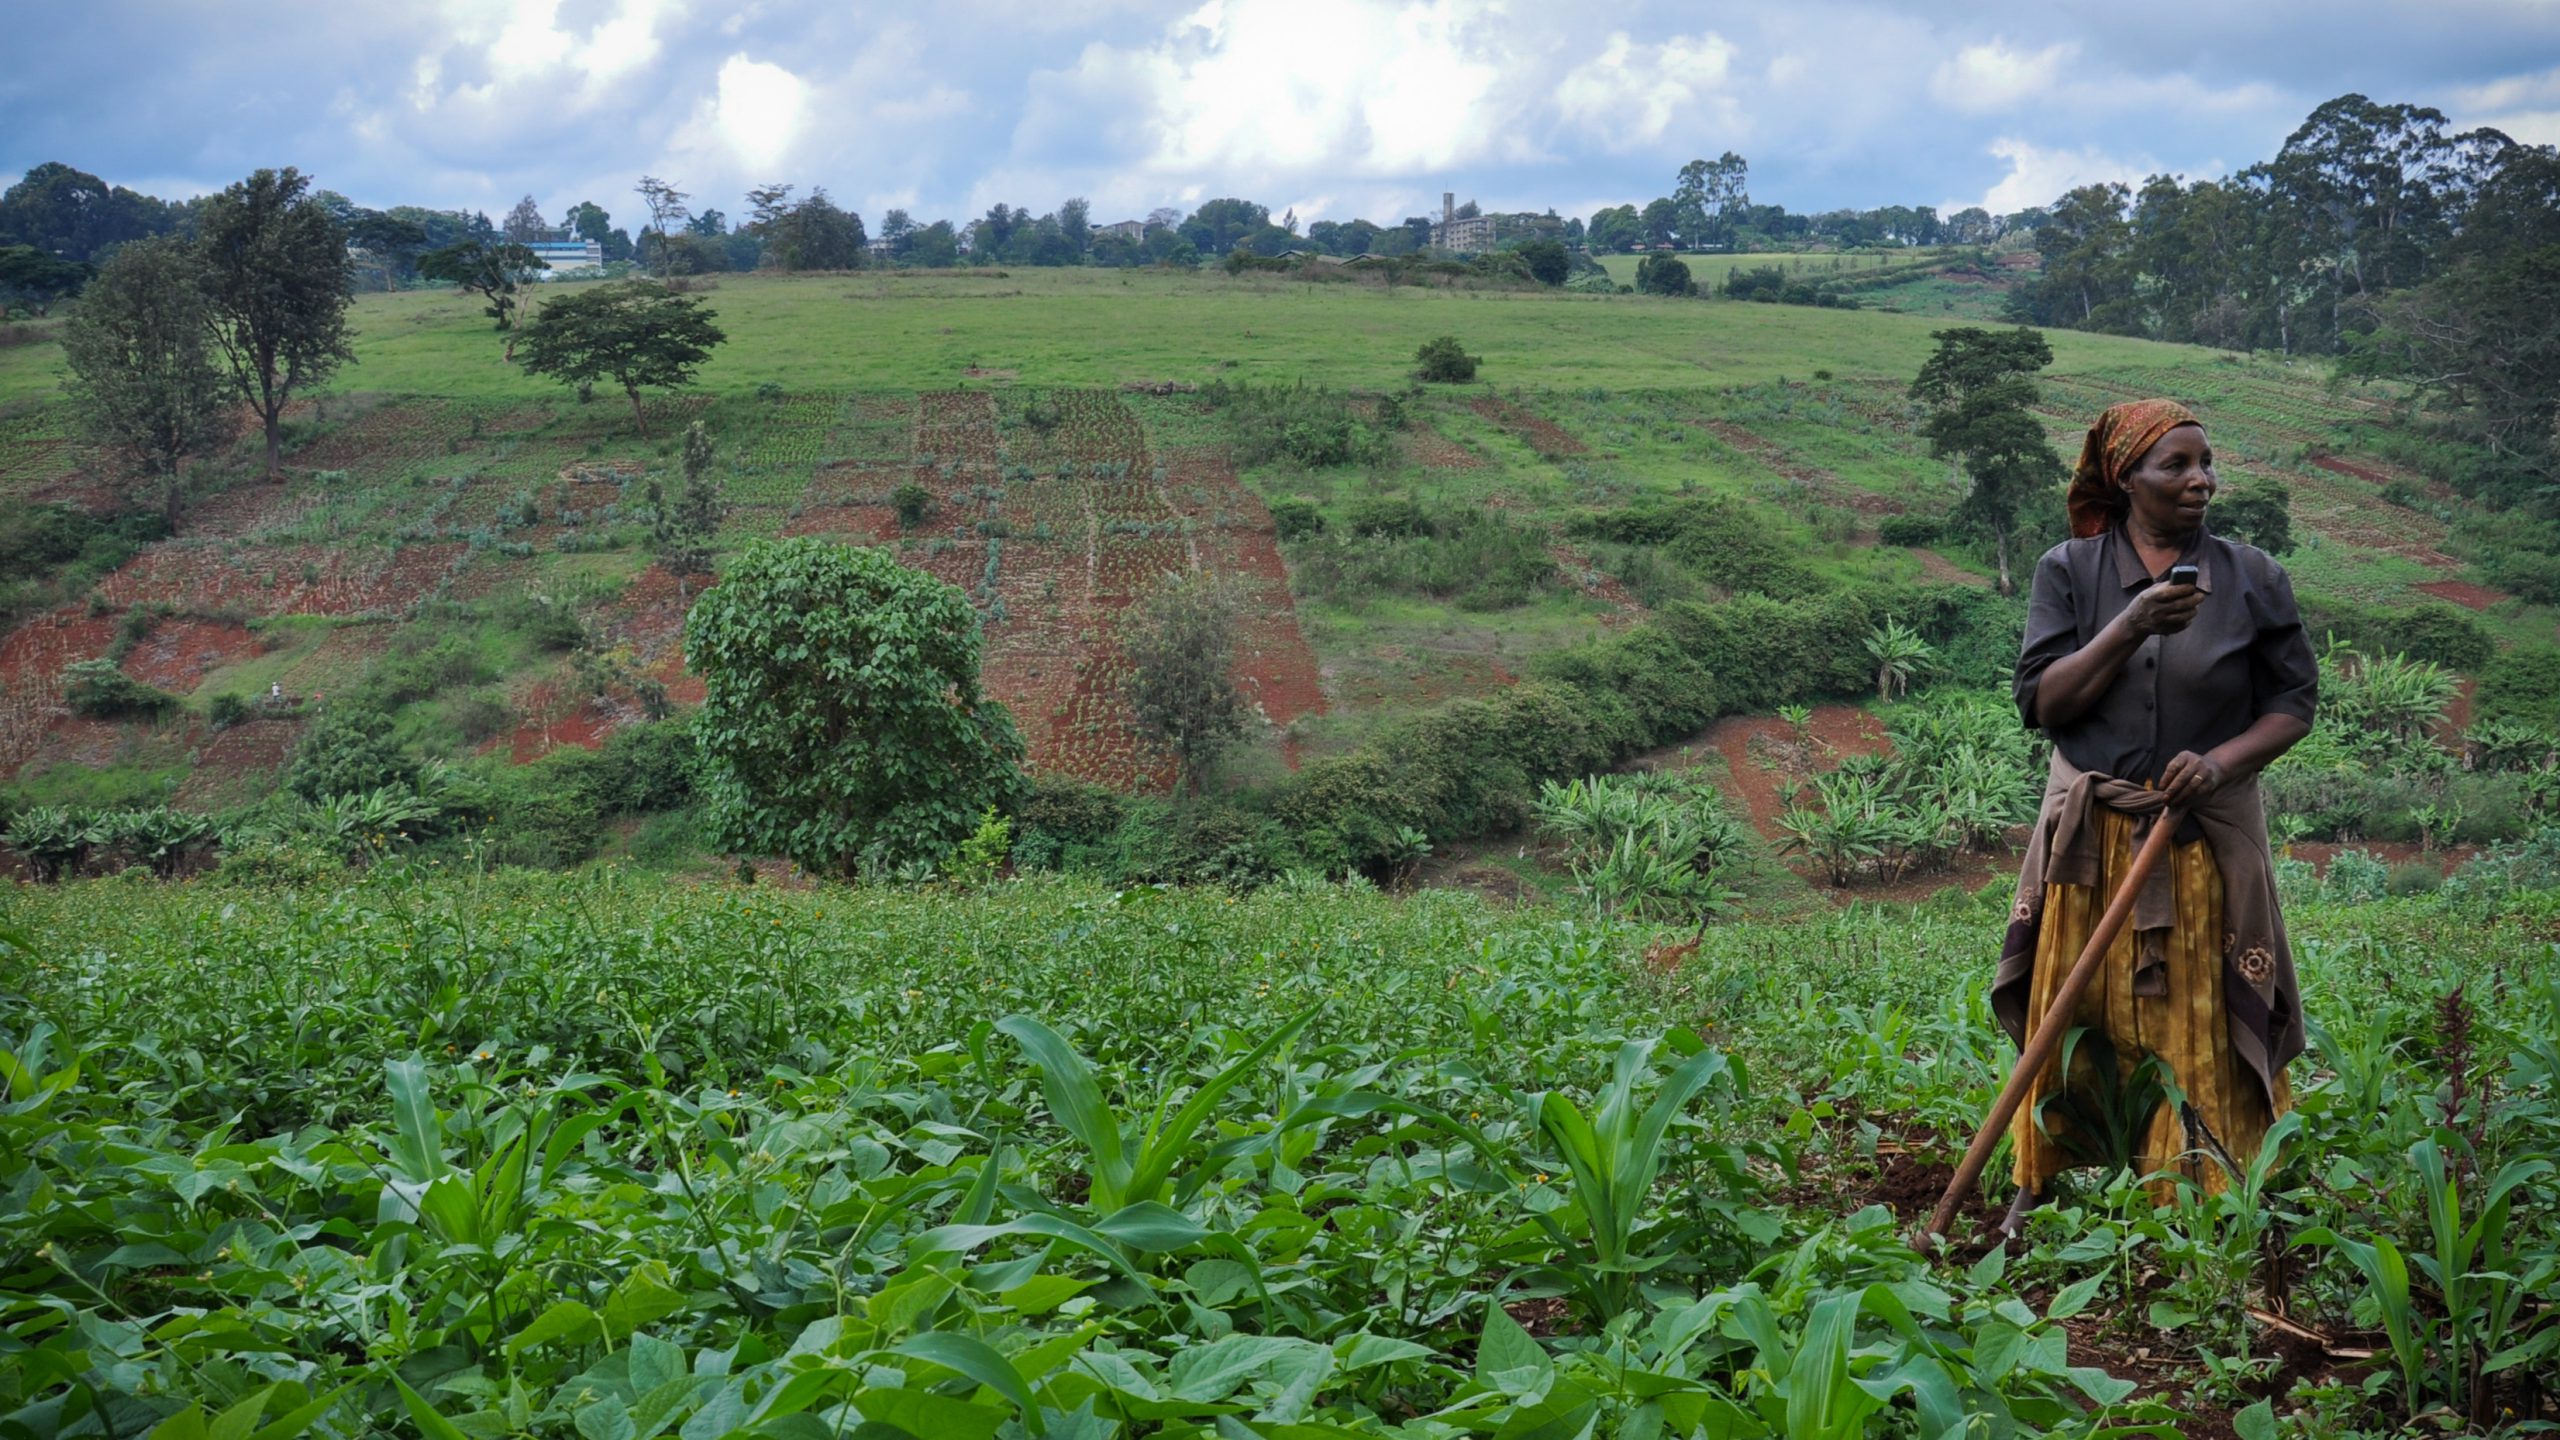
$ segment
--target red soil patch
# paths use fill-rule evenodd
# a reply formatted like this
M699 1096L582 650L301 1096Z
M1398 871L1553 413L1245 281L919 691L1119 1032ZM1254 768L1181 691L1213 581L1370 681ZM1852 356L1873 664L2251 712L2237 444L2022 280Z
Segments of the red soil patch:
M829 505L809 508L785 524L781 533L786 537L812 535L840 537L858 544L869 544L895 539L899 533L896 515L889 507L876 505Z
M484 751L504 746L513 763L526 764L564 746L595 750L611 732L632 717L620 714L599 698L578 695L545 680L529 687L517 704L525 719L512 733L491 741Z
M182 532L191 536L242 538L292 526L319 504L321 496L314 490L252 478L194 503L183 516Z
M115 621L107 616L88 616L84 607L66 607L32 618L0 640L0 773L13 773L44 744L46 733L66 715L61 704L61 673L70 662L102 656L114 638Z
M388 552L316 546L217 546L173 541L146 549L100 583L100 593L114 606L163 605L187 613L268 616L296 613L338 615L399 614L435 592L467 548L459 543L413 544Z
M2338 474L2350 476L2379 485L2391 483L2392 477L2373 469L2353 463L2332 455L2311 457L2310 463L2318 468Z
M1994 582L1987 578L1958 567L1933 550L1913 546L1911 553L1920 560L1925 579L1938 583L1988 589Z
M1766 716L1729 718L1716 724L1698 738L1677 748L1683 752L1711 746L1725 758L1730 775L1729 787L1760 834L1773 842L1782 842L1786 836L1778 821L1788 802L1780 777L1761 763L1752 743L1758 739L1761 749L1795 743L1795 731L1782 720ZM1828 769L1831 758L1885 752L1890 745L1881 722L1869 712L1848 706L1832 705L1813 709L1807 729L1813 747L1804 760L1811 769ZM1638 760L1645 768L1669 768L1675 763L1666 749Z
M253 800L268 789L290 757L304 729L304 722L298 718L253 719L212 733L196 752L194 768L174 796L179 804L191 808L216 809Z
M1519 406L1488 395L1473 402L1470 408L1526 444L1542 458L1551 460L1586 454L1588 447L1560 426Z
M1475 452L1455 442L1426 424L1414 423L1400 433L1399 445L1408 462L1425 469L1470 470L1480 468L1487 462Z
M1601 618L1602 625L1614 627L1638 623L1651 613L1623 582L1599 569L1587 554L1570 545L1555 543L1548 546L1548 554L1563 574L1577 583L1586 593L1610 608Z
M237 659L262 653L264 647L248 628L235 622L180 618L157 623L142 642L127 654L122 667L128 675L161 689L182 695L193 692L205 675Z
M2422 592L2474 610L2485 610L2512 597L2499 590L2468 582L2453 580L2439 580L2421 583L2413 588Z

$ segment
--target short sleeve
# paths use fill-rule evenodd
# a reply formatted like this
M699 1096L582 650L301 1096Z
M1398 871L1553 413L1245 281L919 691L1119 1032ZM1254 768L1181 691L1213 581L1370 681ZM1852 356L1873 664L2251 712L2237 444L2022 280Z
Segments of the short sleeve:
M2252 588L2257 629L2251 646L2253 719L2276 713L2294 716L2309 724L2315 719L2318 682L2317 663L2287 574L2280 564L2265 558L2264 571Z
M2029 606L2020 654L2012 689L2023 723L2030 729L2037 728L2036 701L2043 673L2053 664L2080 649L2078 617L2064 546L2056 546L2039 560L2031 582Z

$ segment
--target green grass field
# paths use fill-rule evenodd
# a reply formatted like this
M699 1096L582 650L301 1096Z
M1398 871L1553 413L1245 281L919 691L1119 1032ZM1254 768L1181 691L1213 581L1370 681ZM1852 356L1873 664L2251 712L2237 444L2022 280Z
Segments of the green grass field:
M704 297L731 338L701 376L710 394L744 394L769 381L793 390L921 391L997 382L1098 387L1145 380L1307 380L1349 388L1400 385L1422 341L1452 333L1485 359L1481 380L1504 388L1637 390L1757 384L1828 369L1841 378L1905 383L1931 348L1928 319L1860 316L1785 307L1503 291L1464 291L1152 271L1026 270L1003 275L916 272L803 278L724 275ZM481 400L553 400L561 388L513 369L474 302L446 291L360 296L352 313L358 359L335 383L345 391ZM2056 331L2057 370L2174 373L2197 362L2185 347ZM0 350L0 402L41 400L57 392L60 347L25 343Z

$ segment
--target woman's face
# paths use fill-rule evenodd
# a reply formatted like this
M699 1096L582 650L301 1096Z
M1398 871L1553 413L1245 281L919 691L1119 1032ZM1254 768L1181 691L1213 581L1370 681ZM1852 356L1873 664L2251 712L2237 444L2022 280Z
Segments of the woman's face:
M2182 425L2172 428L2145 453L2126 476L2132 519L2153 533L2173 535L2191 534L2201 523L2218 486L2212 451L2201 426Z

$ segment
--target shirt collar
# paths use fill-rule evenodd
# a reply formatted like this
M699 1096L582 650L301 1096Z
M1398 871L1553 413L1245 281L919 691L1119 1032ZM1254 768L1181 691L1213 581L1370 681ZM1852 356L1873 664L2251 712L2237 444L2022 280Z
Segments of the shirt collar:
M2136 547L2132 543L2121 524L2108 531L2108 540L2113 552L2116 571L2122 588L2128 590L2143 588L2153 582L2153 577L2144 567ZM2197 588L2208 596L2213 590L2210 536L2201 524L2195 535L2179 557L2179 563L2193 562L2198 568Z

